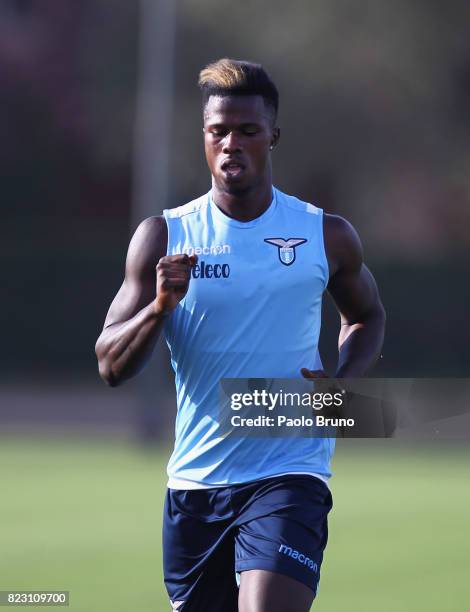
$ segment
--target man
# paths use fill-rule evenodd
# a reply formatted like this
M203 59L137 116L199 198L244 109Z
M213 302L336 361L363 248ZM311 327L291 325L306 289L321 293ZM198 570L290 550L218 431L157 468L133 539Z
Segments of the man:
M222 378L311 378L325 376L318 353L322 294L326 288L332 295L342 319L337 377L362 377L378 358L383 340L385 316L372 275L363 264L360 240L351 225L338 216L322 214L321 209L282 193L272 185L271 152L278 144L280 132L276 124L278 97L276 87L261 66L223 58L201 71L199 81L203 97L205 154L212 177L212 191L190 203L143 221L130 242L124 282L111 306L96 348L101 376L112 387L136 374L146 361L164 327L176 378L178 407L175 448L168 466L169 486L165 505L163 537L165 582L174 610L197 612L307 612L315 596L327 533L327 515L332 503L327 483L333 446L331 439L236 438L221 435L218 413L218 384Z

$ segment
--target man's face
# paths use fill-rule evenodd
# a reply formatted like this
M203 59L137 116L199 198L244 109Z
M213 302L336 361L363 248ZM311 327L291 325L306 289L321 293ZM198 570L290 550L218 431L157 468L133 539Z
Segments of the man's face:
M204 111L204 135L206 159L214 181L219 190L236 195L244 194L262 182L270 168L270 147L275 145L279 136L279 130L273 126L272 115L261 95L251 96L210 96Z

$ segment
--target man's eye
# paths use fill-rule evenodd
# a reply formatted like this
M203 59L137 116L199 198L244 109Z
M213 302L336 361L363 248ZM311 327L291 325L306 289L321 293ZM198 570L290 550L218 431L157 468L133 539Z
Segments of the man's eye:
M212 129L211 132L211 134L217 137L220 137L225 135L227 133L222 129Z
M258 132L259 131L255 128L245 128L243 131L244 134L250 136L256 135Z

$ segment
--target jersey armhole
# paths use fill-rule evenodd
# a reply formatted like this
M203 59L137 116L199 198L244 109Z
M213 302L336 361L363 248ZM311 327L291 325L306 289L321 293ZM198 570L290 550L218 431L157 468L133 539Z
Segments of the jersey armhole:
M165 319L163 326L163 332L164 338L169 350L171 357L171 342L170 338L171 332L171 326L172 314ZM167 235L166 256L170 255L170 228L171 224L168 215L168 210L164 208L162 215L165 221L167 230Z
M320 229L319 234L321 257L322 255L325 276L324 283L324 291L327 288L330 278L328 259L326 253L325 243L324 238L324 213L323 209L319 209L320 213Z
M164 217L167 228L167 241L166 252L166 256L170 255L170 246L171 242L170 233L170 223L167 214L167 209L163 210L163 217Z

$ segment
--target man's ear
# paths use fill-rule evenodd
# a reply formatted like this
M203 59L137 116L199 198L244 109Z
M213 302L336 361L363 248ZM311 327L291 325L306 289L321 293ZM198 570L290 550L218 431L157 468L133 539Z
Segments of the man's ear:
M272 141L271 139L270 149L273 149L277 144L280 138L280 129L279 127L275 127L274 129L273 127Z

